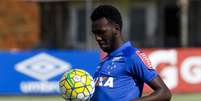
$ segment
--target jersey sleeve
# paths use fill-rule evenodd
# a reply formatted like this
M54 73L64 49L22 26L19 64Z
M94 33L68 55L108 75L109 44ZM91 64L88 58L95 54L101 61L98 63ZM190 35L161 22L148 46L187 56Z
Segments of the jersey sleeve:
M151 63L146 55L142 52L141 51L137 50L133 56L131 58L131 63L130 72L136 77L144 82L148 83L149 82L155 78L158 74L157 73L152 67Z

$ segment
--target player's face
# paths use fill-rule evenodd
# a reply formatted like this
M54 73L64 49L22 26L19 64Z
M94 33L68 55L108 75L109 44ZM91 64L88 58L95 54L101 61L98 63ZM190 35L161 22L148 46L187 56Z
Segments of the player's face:
M96 21L92 22L92 32L94 33L96 40L98 43L101 49L106 52L110 52L114 49L113 48L115 41L114 27L106 18L102 18L97 20Z

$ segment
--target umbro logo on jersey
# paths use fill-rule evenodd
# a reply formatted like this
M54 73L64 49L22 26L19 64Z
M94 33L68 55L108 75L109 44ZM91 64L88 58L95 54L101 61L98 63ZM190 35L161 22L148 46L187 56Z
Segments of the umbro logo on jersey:
M117 61L123 58L124 57L120 56L118 57L114 57L112 60L112 62Z

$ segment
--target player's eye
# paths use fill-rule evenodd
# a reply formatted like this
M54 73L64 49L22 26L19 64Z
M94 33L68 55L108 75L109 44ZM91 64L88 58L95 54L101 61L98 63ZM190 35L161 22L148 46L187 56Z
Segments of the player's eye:
M91 32L94 34L99 35L101 35L105 33L105 31L103 30L95 30Z

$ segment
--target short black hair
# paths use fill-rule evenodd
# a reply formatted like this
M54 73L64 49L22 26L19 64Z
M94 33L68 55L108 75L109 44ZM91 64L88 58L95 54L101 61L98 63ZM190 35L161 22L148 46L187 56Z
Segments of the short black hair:
M108 20L114 22L120 26L120 31L122 28L122 20L121 15L117 8L116 8L111 5L102 5L98 6L92 13L91 16L91 20L94 21L95 21L99 19L104 17Z

